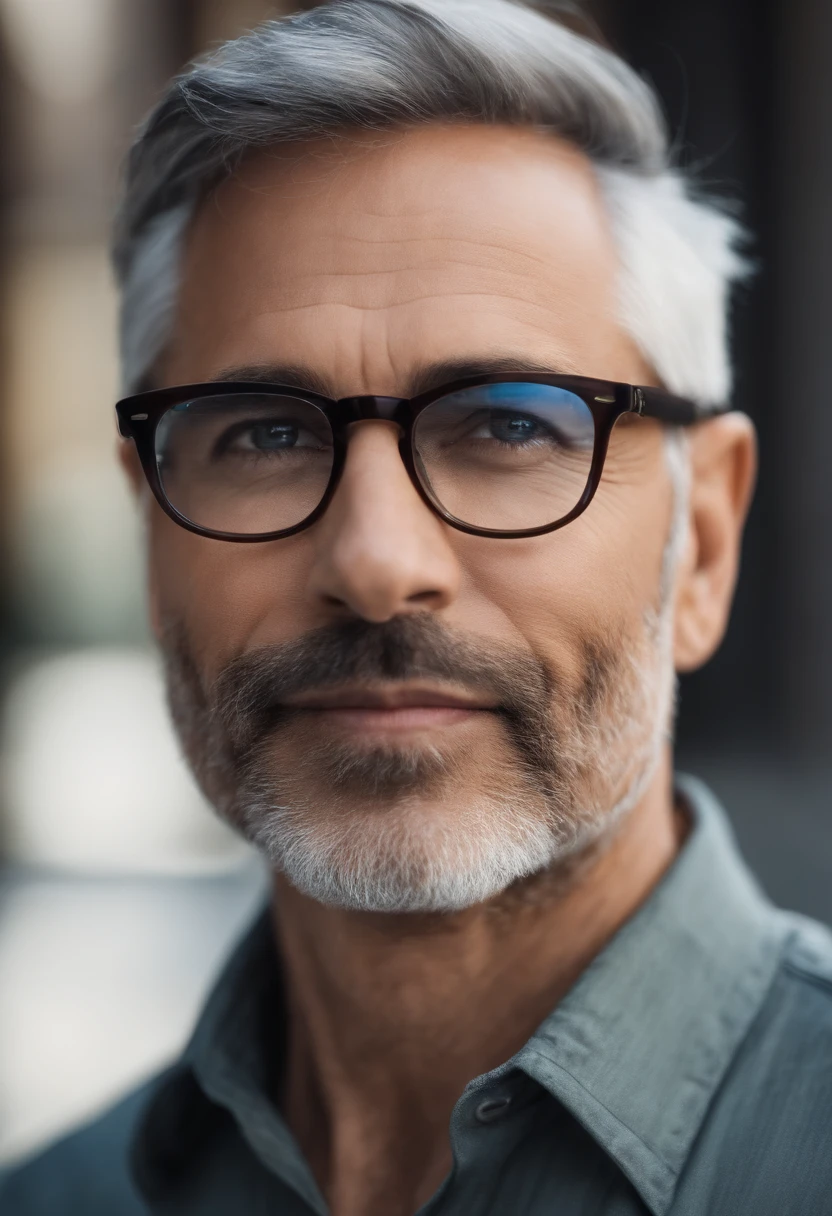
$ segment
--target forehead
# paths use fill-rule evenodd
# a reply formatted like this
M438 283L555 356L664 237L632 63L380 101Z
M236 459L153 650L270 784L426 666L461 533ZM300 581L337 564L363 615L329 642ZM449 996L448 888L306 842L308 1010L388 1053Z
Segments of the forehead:
M505 350L550 359L553 365L600 376L613 374L618 346L627 345L615 317L617 257L595 175L586 157L565 142L527 129L454 126L339 137L253 155L201 205L189 234L172 354L174 379L210 378L226 368L273 360L319 361L323 375L352 379L344 393L358 389L359 362L374 364L375 392L379 373L404 374L407 362Z

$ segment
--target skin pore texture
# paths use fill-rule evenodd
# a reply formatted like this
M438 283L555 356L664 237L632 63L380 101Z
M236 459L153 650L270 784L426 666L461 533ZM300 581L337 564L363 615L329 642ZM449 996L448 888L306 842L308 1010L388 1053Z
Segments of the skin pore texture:
M365 421L354 428L343 479L327 514L309 530L282 541L242 546L199 538L178 527L147 497L152 616L168 665L172 705L186 752L210 798L275 860L274 907L291 1011L286 1073L278 1100L335 1216L408 1216L432 1195L451 1166L448 1117L467 1082L511 1057L660 878L680 848L685 824L673 805L669 732L674 672L702 664L721 639L734 585L742 525L754 477L751 424L730 414L697 427L689 438L690 486L669 586L661 589L675 502L661 427L649 420L627 418L616 426L601 487L586 513L560 532L526 540L491 540L458 533L430 514L406 476L391 423ZM260 153L201 205L189 235L175 332L155 378L163 385L206 381L239 369L292 368L295 381L333 396L416 393L439 365L530 366L638 383L656 382L618 320L616 253L590 164L566 143L527 130L458 126L369 135ZM336 672L354 696L336 705L319 694ZM141 488L132 447L124 445L124 464ZM483 863L515 850L512 865ZM303 868L312 853L327 864Z

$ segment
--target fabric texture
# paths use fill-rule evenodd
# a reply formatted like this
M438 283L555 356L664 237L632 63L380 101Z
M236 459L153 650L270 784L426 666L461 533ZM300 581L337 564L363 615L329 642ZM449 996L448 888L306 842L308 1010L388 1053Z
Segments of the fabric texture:
M521 1050L504 1065L470 1082L455 1105L450 1127L454 1169L419 1216L735 1216L832 1216L832 935L813 921L775 909L758 889L739 857L722 811L705 786L691 778L678 779L694 825L678 859L641 909L627 922ZM98 1120L11 1173L0 1185L0 1216L185 1216L219 1216L234 1212L327 1216L326 1203L274 1101L283 1045L274 1038L284 1010L281 975L268 915L264 914L236 951L208 1001L189 1047L173 1068Z

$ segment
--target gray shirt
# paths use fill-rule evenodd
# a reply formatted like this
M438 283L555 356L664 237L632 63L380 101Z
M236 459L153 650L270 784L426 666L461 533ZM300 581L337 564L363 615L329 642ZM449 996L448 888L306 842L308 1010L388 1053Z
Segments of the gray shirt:
M680 778L680 790L692 812L694 827L677 861L645 904L614 938L520 1051L504 1065L471 1081L456 1103L449 1128L455 1167L419 1216L740 1216L821 1216L832 1213L832 938L821 925L775 909L764 899L739 858L721 810L701 783ZM143 1214L325 1216L326 1204L274 1101L281 1067L280 1027L284 1019L280 971L266 916L235 953L205 1008L190 1046L172 1069L99 1120L13 1173L0 1188L1 1216L132 1216Z

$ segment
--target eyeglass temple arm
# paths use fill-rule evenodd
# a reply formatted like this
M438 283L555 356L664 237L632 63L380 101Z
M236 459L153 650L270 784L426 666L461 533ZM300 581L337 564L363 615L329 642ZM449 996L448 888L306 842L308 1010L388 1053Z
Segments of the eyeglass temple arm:
M715 417L726 412L729 407L722 405L704 404L674 395L662 389L653 387L634 387L632 391L631 411L642 416L652 417L665 422L678 425L689 425Z

